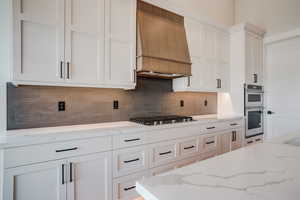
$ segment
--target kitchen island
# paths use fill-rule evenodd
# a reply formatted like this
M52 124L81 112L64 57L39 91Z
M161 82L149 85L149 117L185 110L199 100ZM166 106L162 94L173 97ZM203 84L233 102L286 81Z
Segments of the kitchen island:
M222 199L239 200L299 200L300 196L300 148L290 145L265 143L250 146L207 160L196 163L161 175L141 180L137 182L137 192L146 200L218 200Z

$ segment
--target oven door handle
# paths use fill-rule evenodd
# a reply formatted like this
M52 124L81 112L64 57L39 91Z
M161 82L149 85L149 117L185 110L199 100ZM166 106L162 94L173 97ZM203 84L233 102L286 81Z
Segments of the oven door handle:
M270 111L267 111L268 116L269 115L272 115L276 113L274 112L269 110Z

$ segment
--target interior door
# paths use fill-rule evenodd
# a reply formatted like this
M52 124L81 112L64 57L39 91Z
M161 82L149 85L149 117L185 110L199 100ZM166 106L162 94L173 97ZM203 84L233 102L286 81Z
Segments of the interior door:
M74 158L68 161L69 165L68 170L69 175L67 195L69 200L111 200L112 198L112 156L110 152L102 153Z
M62 171L66 170L64 161L54 161L45 163L32 165L21 167L5 170L4 191L4 199L7 200L66 200L66 182L64 177L63 179L63 175L67 175Z
M67 82L78 84L99 84L103 83L104 79L105 54L104 49L105 45L105 0L66 0L66 60L65 78Z
M19 81L46 82L64 82L63 77L64 45L64 0L13 0L14 14L14 80Z
M300 108L299 104L300 94L300 81L299 77L300 71L300 37L282 41L267 45L266 48L266 82L265 93L267 109L271 115L267 115L267 134L268 138L276 137L277 136L296 132L300 132Z

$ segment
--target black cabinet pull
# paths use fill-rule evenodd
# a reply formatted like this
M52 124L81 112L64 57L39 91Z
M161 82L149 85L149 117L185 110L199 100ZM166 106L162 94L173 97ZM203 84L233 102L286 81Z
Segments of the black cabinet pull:
M211 129L215 129L215 126L211 127L207 127L206 129L210 130Z
M237 126L239 124L235 123L231 123L233 124L230 124L230 126Z
M159 155L164 155L172 153L172 151L168 151L168 152L159 153Z
M139 141L140 139L141 138L137 138L135 139L125 139L124 142L128 142Z
M63 182L61 182L63 186L65 183L65 164L62 164L62 180L61 181Z
M196 146L192 145L194 146L184 147L184 150L186 150L194 148Z
M257 83L258 81L258 75L257 74L253 74L254 78L254 83Z
M134 81L134 83L138 82L136 80L137 72L136 74L137 70L135 68L133 71Z
M67 79L70 79L70 62L67 62Z
M254 141L258 141L256 142L261 141L261 139L257 139Z
M70 163L70 183L74 182L73 181L73 163Z
M63 61L61 61L60 64L60 78L63 79Z
M137 158L135 159L124 161L124 163L128 163L135 162L140 160L141 159Z
M133 187L124 188L124 191L128 191L136 188L136 186L131 186Z
M209 141L211 142L206 142L206 144L212 144L216 142L214 141Z
M67 149L56 150L56 153L65 152L69 151L73 151L78 150L78 147L76 147Z
M247 144L249 144L253 143L253 141L248 141Z
M232 131L232 142L235 142L236 140L236 131Z

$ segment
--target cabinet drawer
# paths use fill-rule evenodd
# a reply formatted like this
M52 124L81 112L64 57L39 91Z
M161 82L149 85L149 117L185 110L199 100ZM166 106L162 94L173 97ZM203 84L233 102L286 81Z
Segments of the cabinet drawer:
M228 124L224 123L221 123L222 122L218 123L214 123L206 124L204 128L205 132L210 133L225 129L226 129L226 125Z
M27 146L26 147L10 148L4 150L4 155L5 159L4 164L5 168L16 167L18 166L54 160L81 155L100 152L104 151L108 151L112 149L112 141L111 137L100 137L96 138L81 140L77 140L64 142L47 144Z
M146 144L145 137L144 135L140 134L134 134L130 135L122 135L114 136L113 139L113 148L115 149L119 149L129 147L137 146L141 145Z
M200 152L203 153L212 151L216 151L217 149L217 135L209 135L207 136L203 136L200 138L200 142L199 142L201 146L200 147Z
M114 160L114 177L117 177L127 175L132 173L141 171L149 168L149 153L147 149L143 147L139 147L141 148L134 148L123 150L121 150L113 152Z
M261 134L260 136L256 136L251 138L245 139L245 146L254 145L252 144L262 143L263 141L263 137Z
M198 152L199 147L197 138L192 138L192 139L184 141L179 143L180 155L181 156L187 156L197 154Z
M177 147L177 143L165 143L155 147L152 150L153 154L152 155L152 161L151 166L158 166L162 164L168 163L176 159L177 155L177 151L176 153Z
M243 120L234 120L236 121L231 121L226 123L227 128L238 128L242 126L243 126Z
M136 183L137 181L149 176L150 175L147 171L146 173L140 173L123 177L121 178L115 179L113 182L113 200L132 200L140 197L140 196L136 191Z

